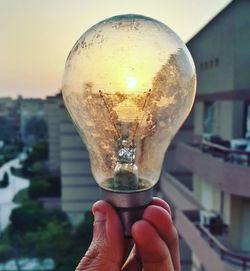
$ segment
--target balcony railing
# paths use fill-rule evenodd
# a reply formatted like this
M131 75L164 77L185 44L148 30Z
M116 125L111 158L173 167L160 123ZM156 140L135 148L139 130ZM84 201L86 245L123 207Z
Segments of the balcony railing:
M206 228L201 225L197 225L197 226L201 233L201 236L206 239L209 243L210 247L218 252L222 260L228 261L230 263L241 267L241 270L249 270L250 268L250 257L246 257L239 254L228 249L219 242Z
M201 236L206 240L211 248L219 254L221 259L228 262L233 265L240 267L240 271L241 270L245 271L250 270L250 257L242 256L242 255L231 250L227 248L214 236L211 233L208 229L199 223L199 211L195 210L196 211L185 211L183 212L188 219L194 223L194 224L200 232Z
M224 161L229 162L246 165L250 166L250 152L249 152L242 150L237 150L231 149L225 146L220 145L215 143L204 140L201 142L202 143L195 146L199 146L203 152L206 152L211 154L214 156L222 158Z
M223 160L225 159L218 158L218 154L216 155L209 152L214 152L211 145L209 151L203 152L199 145L195 145L182 143L178 143L176 150L176 160L179 164L185 168L190 170L205 181L215 186L219 189L228 193L235 195L244 196L249 198L250 192L250 184L249 180L250 172L250 166L236 163L231 163ZM232 154L237 153L238 156L240 153L245 155L249 155L249 153L238 151L231 151L226 153ZM223 149L225 154L226 150Z
M162 193L174 208L175 224L180 234L191 249L198 257L203 265L205 266L208 271L212 270L221 271L231 271L235 270L248 271L250 270L250 258L243 254L238 253L226 247L212 234L208 228L201 224L201 214L202 208L197 202L192 193L185 187L174 177L165 172L163 172L160 185Z

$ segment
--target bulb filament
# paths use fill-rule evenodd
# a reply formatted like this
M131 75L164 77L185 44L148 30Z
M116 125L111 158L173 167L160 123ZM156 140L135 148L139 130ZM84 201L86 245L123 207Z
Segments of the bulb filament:
M111 122L116 132L118 139L119 144L118 145L118 150L117 155L118 153L118 160L116 160L120 163L134 164L135 162L136 147L135 140L136 135L142 123L145 116L145 109L147 106L150 98L151 90L152 89L149 89L146 96L141 111L142 109L142 116L140 120L136 122L135 128L133 132L132 139L132 144L129 144L122 136L119 132L116 124L112 114L112 109L110 109L108 103L105 98L102 91L100 89L99 92L100 96L102 99L109 115L110 119Z
M110 118L111 122L114 127L118 138L119 138L121 137L119 133L116 125L115 122L112 117L111 110L110 110L108 105L105 99L104 95L103 95L101 90L99 90L100 95L103 100L105 106L110 116Z
M139 128L141 125L145 115L145 111L144 111L146 107L146 106L148 103L150 96L151 90L150 88L147 94L142 108L143 114L141 119L140 122L137 122L134 132L132 139L132 145L134 146L135 137Z

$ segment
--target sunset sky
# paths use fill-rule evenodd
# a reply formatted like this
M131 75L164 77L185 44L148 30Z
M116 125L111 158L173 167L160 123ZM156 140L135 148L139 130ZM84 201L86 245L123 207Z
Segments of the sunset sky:
M134 13L152 17L163 22L171 28L186 42L194 35L213 17L231 1L229 0L125 0L110 0L106 1L100 0L24 0L0 0L0 97L9 96L16 97L19 93L25 97L42 97L55 94L60 87L65 61L68 54L77 39L90 27L101 20L119 14Z

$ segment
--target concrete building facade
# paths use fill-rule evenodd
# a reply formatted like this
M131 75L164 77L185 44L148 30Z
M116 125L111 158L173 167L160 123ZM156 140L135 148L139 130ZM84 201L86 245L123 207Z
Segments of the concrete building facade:
M98 187L92 175L88 152L73 124L68 114L63 106L61 106L60 110L63 117L60 124L60 170L61 178L62 196L61 200L62 208L68 215L71 221L74 225L78 224L83 218L86 211L90 211L93 203L99 199L99 192Z
M0 98L0 128L1 132L0 136L0 140L14 142L19 142L20 140L20 132L19 134L20 126L20 122L19 105L18 100L13 100L12 98L8 97L2 97L4 98Z
M61 198L60 202L62 210L66 212L72 224L76 225L83 220L85 212L90 211L92 205L99 197L99 192L98 187L91 173L89 157L87 150L73 124L64 106L61 94L57 94L56 96L47 97L45 108L48 125L49 157L49 168L52 174L56 174L60 175L61 181Z
M47 123L48 128L48 132L49 154L49 169L52 174L59 175L60 171L60 123L62 119L62 115L61 112L60 107L63 103L62 97L60 93L54 96L49 96L46 98L45 105L45 115Z
M177 176L172 176L165 172L162 176L161 187L164 195L172 204L175 210L175 219L177 228L181 236L191 251L190 267L183 265L188 270L250 270L250 156L247 152L250 145L249 136L250 74L250 1L244 0L234 0L193 38L187 44L194 59L197 70L198 86L198 94L195 102L193 123L195 140L192 144L178 143L176 147L176 161L179 166L192 171L192 190L187 189Z

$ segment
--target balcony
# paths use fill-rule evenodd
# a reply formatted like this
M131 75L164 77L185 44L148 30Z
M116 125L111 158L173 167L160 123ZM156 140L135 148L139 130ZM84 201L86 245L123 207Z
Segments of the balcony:
M201 264L205 267L207 271L230 271L241 270L243 271L250 270L250 258L242 254L232 251L227 248L212 234L208 228L201 224L200 215L203 209L193 196L191 192L172 176L164 172L162 175L160 186L164 197L169 201L174 208L174 216L175 224L181 237L185 240L186 243L198 258Z
M228 193L236 195L249 197L250 193L250 183L249 179L250 173L250 153L244 151L232 150L228 148L210 143L204 144L191 145L183 143L178 143L176 151L176 160L180 165L196 174L206 181L214 185L219 189Z

